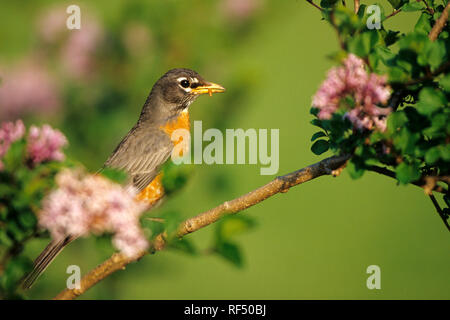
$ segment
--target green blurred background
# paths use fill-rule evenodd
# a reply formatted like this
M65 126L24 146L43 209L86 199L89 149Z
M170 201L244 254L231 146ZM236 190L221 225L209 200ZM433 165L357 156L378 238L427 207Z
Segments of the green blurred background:
M20 84L21 68L32 66L41 77L30 84L27 90L11 89L7 95L23 95L30 107L20 110L17 103L10 111L2 104L0 114L1 120L23 117L27 124L48 122L65 133L71 143L66 154L80 161L93 171L99 168L121 138L135 122L152 84L165 72L172 67L187 67L196 70L206 78L227 87L226 94L200 98L191 108L191 121L203 119L203 128L280 128L280 175L321 160L310 151L310 137L315 132L309 112L311 99L332 63L327 57L338 48L334 31L320 19L320 12L304 1L235 0L195 1L168 0L162 1L109 0L105 1L1 1L0 6L0 70L3 79L12 73ZM170 250L146 257L98 284L83 295L85 299L429 299L450 299L450 290L448 233L427 196L417 186L398 187L393 180L370 173L358 180L352 180L345 171L339 178L324 177L291 189L241 213L255 218L257 227L237 237L245 259L243 268L238 268L213 253L193 256ZM189 217L256 188L274 177L259 175L259 165L197 165L186 187L169 199L154 214L161 217L171 211ZM111 248L104 249L93 237L74 242L56 259L30 293L32 299L49 299L65 287L67 265L78 264L84 273L111 255ZM65 29L66 7L74 3L81 7L82 34L77 36ZM214 225L188 236L201 250L207 252L214 234ZM377 264L381 269L381 290L369 290L366 286L366 267ZM401 13L387 23L388 27L405 31L412 29L416 16ZM26 249L29 256L36 256L48 240L34 240Z

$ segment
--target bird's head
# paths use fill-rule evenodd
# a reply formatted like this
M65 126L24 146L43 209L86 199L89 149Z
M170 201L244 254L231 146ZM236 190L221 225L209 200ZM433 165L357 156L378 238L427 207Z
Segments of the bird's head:
M162 76L155 84L152 91L152 95L156 96L160 101L165 109L171 113L181 111L188 107L197 97L203 94L209 94L222 92L226 89L219 85L206 80L196 72L189 69L180 68L178 69L172 69Z

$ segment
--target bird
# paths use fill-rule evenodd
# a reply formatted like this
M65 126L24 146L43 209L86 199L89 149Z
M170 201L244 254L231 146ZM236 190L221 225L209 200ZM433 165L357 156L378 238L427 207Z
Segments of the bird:
M125 171L130 179L128 183L138 190L137 200L145 202L150 208L156 205L164 196L161 167L170 157L174 149L183 139L172 139L172 134L178 129L190 130L189 107L200 95L225 92L225 88L215 83L207 81L194 70L183 68L176 68L168 71L154 84L143 106L137 122L120 142L106 161L100 171L105 168L112 168ZM67 245L78 237L75 235L69 235L63 239L51 241L34 262L32 271L26 275L22 283L24 289L29 289L53 260ZM182 151L178 156L182 156Z

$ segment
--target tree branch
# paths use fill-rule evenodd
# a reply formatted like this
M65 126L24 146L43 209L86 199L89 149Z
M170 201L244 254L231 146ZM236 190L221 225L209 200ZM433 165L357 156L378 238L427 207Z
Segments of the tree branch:
M360 4L360 0L354 0L354 13L357 14L359 10Z
M267 184L242 196L224 203L214 208L202 213L183 222L177 231L176 236L181 237L205 227L219 220L226 215L234 214L257 204L276 194L286 192L292 187L314 179L324 175L338 175L345 164L350 157L348 154L341 156L334 156L294 172L276 178ZM139 256L132 259L126 257L120 253L116 253L110 258L86 274L81 280L80 289L66 289L59 293L54 299L59 300L67 300L74 299L84 293L90 288L116 271L125 269L126 265L141 258L149 252L141 252ZM160 234L151 242L151 253L165 249L167 234Z
M450 2L448 2L441 15L437 21L436 22L429 34L429 39L433 41L435 41L444 27L447 22L449 14L450 6Z

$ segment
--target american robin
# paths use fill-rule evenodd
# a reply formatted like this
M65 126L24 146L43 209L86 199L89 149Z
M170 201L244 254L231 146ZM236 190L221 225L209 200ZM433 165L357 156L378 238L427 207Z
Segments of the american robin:
M163 197L164 193L160 171L161 167L169 158L176 144L182 141L178 139L172 139L172 133L178 129L190 130L189 114L188 109L190 105L200 95L226 91L223 87L217 84L207 81L196 72L188 69L180 68L170 70L159 79L154 85L143 107L138 121L118 145L103 166L125 170L130 178L130 182L139 192L137 199L144 201L150 206L154 205ZM68 235L65 239L58 241L52 241L35 260L33 270L28 274L23 283L23 288L29 288L63 248L77 237Z

